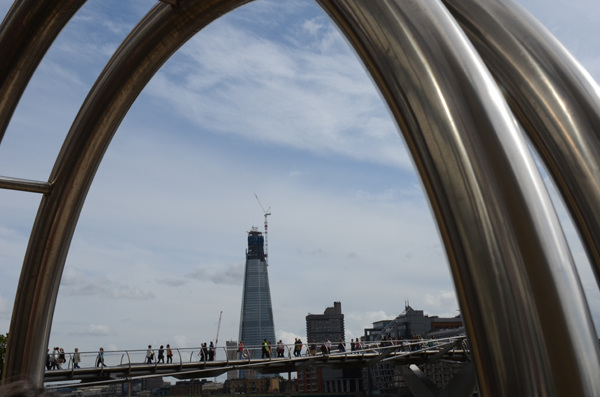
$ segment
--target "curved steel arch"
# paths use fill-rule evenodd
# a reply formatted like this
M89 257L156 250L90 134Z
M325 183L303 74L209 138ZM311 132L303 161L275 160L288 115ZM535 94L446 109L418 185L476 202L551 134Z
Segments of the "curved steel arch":
M542 25L516 3L508 1L443 0L474 44L478 52L496 79L504 88L506 98L511 108L522 124L551 173L569 208L588 254L598 284L600 284L600 211L600 155L600 89L589 75Z
M379 86L402 130L427 190L447 251L468 333L474 352L481 391L485 394L514 395L597 394L600 385L595 377L599 358L596 336L571 256L543 183L519 129L492 78L459 27L440 2L324 2L324 6L348 36Z
M83 203L96 171L113 135L133 102L153 75L174 52L202 28L230 10L248 2L248 0L196 0L181 2L176 8L166 4L158 4L142 19L117 50L90 91L70 129L49 178L50 191L43 196L33 228L23 266L14 305L10 331L11 339L8 346L3 381L26 379L38 384L42 384L44 360L58 290L68 250ZM3 31L18 30L21 20L10 14L3 24ZM48 0L58 8L60 4ZM34 30L33 35L42 33Z
M511 101L527 130L543 149L560 140L538 129L553 123L539 113L531 114L530 96L506 82L520 77L538 84L547 77L518 67L506 72L502 62L517 65L518 54L505 55L503 47L486 43L480 32L485 13L497 21L518 16L515 6L506 1L506 15L492 9L495 2L485 1L478 14L446 2L481 50L478 55L446 8L437 0L416 1L320 0L320 4L340 26L374 77L406 139L430 199L444 241L477 366L480 390L485 395L600 395L600 356L595 332L576 270L557 218L534 161L514 119L479 54L486 60L497 79L509 89ZM41 384L43 358L62 269L81 206L103 154L122 118L146 83L171 54L203 26L246 1L181 1L176 8L158 4L137 26L113 57L88 95L71 129L50 178L51 189L42 200L24 263L11 325L11 337L4 379L29 378ZM567 84L570 106L587 105L584 115L573 115L567 110L558 113L594 125L598 118L598 102L593 83L587 82L575 67L570 73L579 84ZM589 177L583 184L561 186L563 195L571 194L570 209L581 213L575 219L585 238L599 223L582 203L581 194L591 193L597 199L598 180ZM554 174L566 180L575 165L594 170L595 161L583 155L560 163L560 156L577 152L571 147L557 145L546 160L555 160ZM536 67L549 62L554 82L565 76L562 72L576 63L561 65L540 49L545 37L540 37L531 46L540 56L531 62ZM598 147L592 132L582 128L566 129L554 136L579 139L584 150L595 151ZM586 238L589 253L597 245L592 238ZM17 22L7 18L3 27ZM580 225L588 214L587 225Z
M28 1L15 2L9 11L4 22L0 28L0 79L0 144L13 113L29 81L44 55L58 34L70 19L85 2L85 0L66 0L58 3L49 1Z

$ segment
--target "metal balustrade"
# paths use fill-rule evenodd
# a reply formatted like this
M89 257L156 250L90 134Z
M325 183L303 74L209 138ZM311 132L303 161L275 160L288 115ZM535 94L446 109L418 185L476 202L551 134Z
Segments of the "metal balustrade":
M98 363L99 352L79 352L81 359L80 368L73 368L73 352L66 352L67 368L45 371L45 382L69 381L100 382L104 380L123 381L137 376L141 377L153 375L180 377L199 376L208 377L235 369L250 368L260 371L276 372L285 372L291 368L295 369L326 365L341 366L370 366L380 362L393 361L397 363L431 362L443 358L462 362L469 361L469 351L464 344L465 336L448 338L425 340L407 340L383 343L379 342L367 342L363 348L353 351L348 350L341 352L336 349L325 355L319 351L311 356L307 345L303 344L301 356L293 356L294 344L285 344L286 353L284 357L277 357L273 354L266 358L261 357L262 346L245 346L241 355L237 348L222 346L215 347L214 360L202 359L201 347L179 348L172 348L175 358L172 363L162 362L157 361L157 349L153 349L154 357L151 363L147 363L147 349L104 351L104 366Z

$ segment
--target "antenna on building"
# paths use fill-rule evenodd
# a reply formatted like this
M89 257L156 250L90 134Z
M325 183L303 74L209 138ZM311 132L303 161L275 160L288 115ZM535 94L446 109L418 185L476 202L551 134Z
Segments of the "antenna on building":
M264 253L265 259L265 263L268 267L268 222L267 218L270 214L271 216L270 207L266 210L264 208L259 198L255 192L254 194L264 214L264 228L265 246Z

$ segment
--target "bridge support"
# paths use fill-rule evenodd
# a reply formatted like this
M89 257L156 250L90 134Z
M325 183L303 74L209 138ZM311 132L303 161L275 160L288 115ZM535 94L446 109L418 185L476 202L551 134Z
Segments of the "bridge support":
M444 389L441 389L436 385L415 365L401 366L400 370L404 380L412 393L417 397L468 397L472 396L476 386L476 376L473 364L470 362L462 367L461 369Z

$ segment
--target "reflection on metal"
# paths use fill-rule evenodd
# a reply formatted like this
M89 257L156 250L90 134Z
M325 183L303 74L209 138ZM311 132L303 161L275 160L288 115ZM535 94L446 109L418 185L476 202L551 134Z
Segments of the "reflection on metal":
M576 221L581 237L590 257L596 279L600 281L600 210L600 151L600 89L587 73L543 26L518 5L512 2L471 0L445 0L446 4L473 43L495 78L503 88L507 100L517 118L538 150Z
M374 78L399 125L416 162L445 244L476 366L480 390L483 395L596 395L600 392L599 363L600 357L596 335L575 266L546 189L525 141L514 118L487 68L455 20L439 1L321 1L323 6L344 32Z
M2 177L0 175L0 188L13 190L33 192L36 193L48 194L51 188L50 184L47 182L34 181L14 178Z
M474 358L480 391L484 395L512 396L519 395L600 395L600 355L597 338L574 264L551 201L514 116L518 118L556 180L600 279L600 217L599 144L600 110L598 88L559 44L512 1L484 0L446 0L447 9L439 0L406 1L378 0L318 0L352 44L382 92L414 158L426 190L445 245ZM14 307L3 381L26 379L42 384L44 358L59 284L67 252L83 202L107 146L133 101L163 63L202 27L247 1L239 0L180 0L176 6L159 2L130 33L99 76L74 121L48 181L52 188L42 199L25 258ZM15 4L0 27L0 59L11 61L0 64L0 133L4 131L19 98L44 52L83 1L60 2L27 0ZM23 15L35 15L30 24L21 24ZM500 84L514 113L509 108L493 78ZM19 37L19 43L10 43L11 37Z
M50 46L67 22L85 2L85 0L66 0L57 2L44 0L24 0L22 1L15 1L8 13L0 29L0 93L0 142L1 142L12 115L27 85L39 63Z

